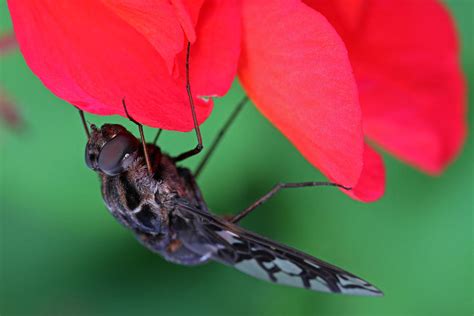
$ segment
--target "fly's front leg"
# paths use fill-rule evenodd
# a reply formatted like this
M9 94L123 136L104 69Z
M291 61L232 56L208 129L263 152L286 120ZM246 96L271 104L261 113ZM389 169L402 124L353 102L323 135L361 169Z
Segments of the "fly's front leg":
M146 143L143 129L143 125L134 119L133 118L129 113L126 106L125 99L122 99L122 103L125 113L129 120L138 126L141 139L141 140L143 151L145 158L148 171L150 175L153 175L153 170Z
M224 135L235 120L238 115L241 111L243 107L248 101L248 97L244 96L239 102L236 107L227 120L217 135L214 139L208 151L199 164L194 174L196 178L197 178L209 159L222 139Z
M174 158L175 162L181 161L197 154L200 153L203 148L202 138L195 110L194 100L192 95L189 74L189 70L190 48L190 41L187 45L186 62L186 88L190 104L192 115L195 130L198 143L195 148L185 152Z
M155 136L153 141L153 145L156 146L159 138L163 130L163 129L160 128L160 130L159 128Z
M82 110L78 108L79 113L83 127L85 131L88 140L89 138L90 140L90 132L85 118L83 110Z
M282 189L293 188L313 187L322 186L329 186L338 187L347 190L351 190L351 188L338 184L330 182L302 182L298 183L280 183L276 185L267 193L257 200L251 205L243 211L228 220L233 223L237 223L254 210L267 201Z

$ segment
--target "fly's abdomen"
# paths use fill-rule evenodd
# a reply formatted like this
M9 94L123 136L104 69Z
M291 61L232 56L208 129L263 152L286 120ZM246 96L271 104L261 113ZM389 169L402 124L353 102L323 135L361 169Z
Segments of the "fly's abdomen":
M136 234L137 239L146 247L150 250L161 255L167 261L177 264L190 266L203 264L209 261L209 256L196 253L185 246L180 240L171 238L169 234L152 235L146 234Z

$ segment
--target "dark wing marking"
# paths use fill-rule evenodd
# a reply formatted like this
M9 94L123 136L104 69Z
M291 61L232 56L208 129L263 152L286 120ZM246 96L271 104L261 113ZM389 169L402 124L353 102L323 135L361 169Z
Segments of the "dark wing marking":
M179 206L172 217L172 226L178 237L188 248L198 253L208 256L214 260L231 266L245 273L257 278L276 283L318 291L357 295L367 295L376 296L383 295L381 291L369 283L357 277L352 274L297 250L268 239L251 232L211 214L199 210L190 206L184 200Z

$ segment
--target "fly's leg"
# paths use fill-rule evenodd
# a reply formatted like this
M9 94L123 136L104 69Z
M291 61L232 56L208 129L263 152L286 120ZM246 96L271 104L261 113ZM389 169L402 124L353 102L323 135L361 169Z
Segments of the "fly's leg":
M181 154L174 158L176 162L184 160L201 152L203 148L202 138L196 115L193 97L191 91L190 81L189 76L189 70L190 48L190 41L187 45L186 62L186 88L191 108L193 121L197 139L198 143L195 148L185 152Z
M164 129L159 128L161 129L158 129L158 130L153 141L153 145L156 146L158 140L163 130Z
M122 99L122 102L124 110L129 120L136 124L138 126L141 139L141 141L146 162L148 171L151 176L153 173L152 165L151 164L147 147L143 130L143 126L137 121L132 118L128 112L125 101L125 99Z
M87 137L88 139L90 138L90 134L89 129L87 123L85 119L85 116L83 111L84 110L78 109L79 113L82 123L83 126Z
M200 162L194 174L196 178L197 178L209 159L222 139L224 135L235 120L238 115L248 100L248 96L244 96L239 102L234 110L231 114L217 135L214 139L209 149L203 158Z
M346 190L350 190L352 189L339 184L328 182L302 182L300 183L280 183L276 185L267 193L257 200L251 205L240 213L236 215L229 219L229 222L237 223L249 214L254 210L267 201L282 189L293 188L312 187L325 186L329 186L338 187Z

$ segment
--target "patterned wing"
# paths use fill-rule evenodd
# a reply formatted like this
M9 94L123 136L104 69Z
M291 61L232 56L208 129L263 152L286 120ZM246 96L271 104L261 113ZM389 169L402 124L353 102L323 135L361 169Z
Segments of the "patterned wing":
M254 277L271 282L323 292L359 295L379 296L384 294L371 284L357 277L352 274L297 250L268 239L251 232L211 214L203 212L190 206L183 202L175 212L171 219L171 224L178 237L186 247L198 253L205 255L214 260L233 267Z

